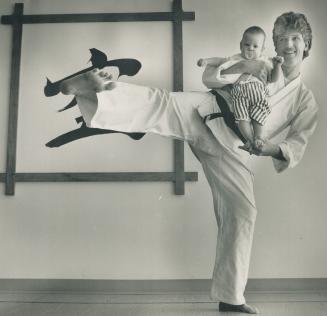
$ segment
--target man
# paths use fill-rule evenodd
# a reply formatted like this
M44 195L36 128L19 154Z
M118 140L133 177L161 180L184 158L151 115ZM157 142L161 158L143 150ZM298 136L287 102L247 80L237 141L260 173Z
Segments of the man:
M232 311L255 314L259 310L245 303L244 292L247 280L254 227L257 212L253 190L253 175L251 171L251 157L242 145L240 140L224 119L220 118L203 120L212 113L219 112L227 104L231 109L231 96L216 79L215 69L205 69L203 80L207 87L215 90L217 94L206 92L169 92L162 89L145 87L119 82L113 82L107 74L97 71L87 73L62 82L62 93L75 95L80 109L86 123L90 127L128 132L148 132L187 141L194 153L201 163L212 191L214 207L218 228L217 252L212 282L211 297L219 302L219 311ZM316 127L317 115L317 106L312 94L301 81L300 74L303 59L308 56L311 47L312 35L310 25L304 15L291 12L279 16L274 24L273 36L277 55L285 58L282 67L284 76L282 84L277 82L274 88L276 93L270 98L271 111L265 127L266 137L262 147L254 151L255 155L272 157L277 172L293 167L301 160L310 136ZM250 73L259 78L266 75L264 66L255 60L249 67L248 60L246 64L241 62L224 71L228 73ZM286 129L288 127L288 134L282 142L275 144L269 140Z

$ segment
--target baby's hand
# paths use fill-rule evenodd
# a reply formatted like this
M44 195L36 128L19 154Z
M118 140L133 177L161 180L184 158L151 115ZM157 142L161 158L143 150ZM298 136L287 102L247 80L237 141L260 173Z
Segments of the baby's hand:
M284 58L281 56L275 56L277 57L273 57L273 62L276 64L282 65L284 62Z
M206 62L205 59L202 58L197 61L197 65L200 67L206 66Z

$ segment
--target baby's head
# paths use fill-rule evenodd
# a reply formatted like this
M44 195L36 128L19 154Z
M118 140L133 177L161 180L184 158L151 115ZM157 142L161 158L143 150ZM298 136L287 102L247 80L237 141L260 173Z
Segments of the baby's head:
M264 49L264 47L266 35L262 28L261 28L257 26L253 26L248 28L244 31L242 39L240 43L240 48L242 57L248 60L251 60L256 59L260 57Z

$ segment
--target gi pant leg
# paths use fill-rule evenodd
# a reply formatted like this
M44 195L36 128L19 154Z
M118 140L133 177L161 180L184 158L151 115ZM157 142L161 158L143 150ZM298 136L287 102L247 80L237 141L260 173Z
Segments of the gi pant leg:
M161 89L144 87L129 84L119 83L115 89L98 94L98 105L95 115L87 123L90 127L130 132L149 132L187 141L202 165L212 191L215 213L218 225L218 233L217 252L213 276L211 295L214 299L232 304L243 304L245 300L243 294L247 280L252 241L256 212L253 194L253 177L241 159L247 155L237 148L241 143L233 133L225 124L222 118L210 121L211 126L209 129L198 112L208 111L210 113L217 111L216 97L210 93L202 92L170 92ZM81 111L86 119L87 108L82 108ZM79 106L83 107L83 102L77 99Z
M248 276L249 265L256 215L256 210L253 191L253 177L250 171L237 161L227 152L222 149L219 155L211 156L202 152L198 152L194 149L202 165L212 191L214 208L218 226L218 231L216 251L216 257L212 280L211 295L212 299L231 304L240 305L245 303L244 292Z
M135 85L121 82L117 82L116 86L113 90L101 92L97 94L98 103L96 111L92 118L88 119L87 107L83 108L83 102L77 97L78 104L84 117L88 126L95 128L108 129L126 132L141 132L158 134L164 136L176 138L192 143L208 138L214 141L214 137L210 134L210 129L202 123L202 119L196 108L201 104L207 104L211 107L214 107L215 102L215 97L208 92L170 92L166 90Z

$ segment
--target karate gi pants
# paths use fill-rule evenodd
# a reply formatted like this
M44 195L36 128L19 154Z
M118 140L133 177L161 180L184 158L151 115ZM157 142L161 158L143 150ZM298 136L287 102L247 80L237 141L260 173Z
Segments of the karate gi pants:
M256 216L256 210L253 191L253 175L247 165L249 154L237 148L242 143L225 124L222 118L210 121L211 127L204 123L201 113L210 113L219 111L215 96L208 92L171 92L161 89L145 87L118 82L115 89L98 93L98 106L96 112L90 120L86 122L89 127L115 130L127 132L140 132L153 133L168 137L175 138L188 142L193 152L201 163L212 192L214 209L218 227L216 256L212 280L211 297L215 300L237 305L245 303L244 292L247 281L253 235ZM84 118L90 117L87 107L83 107L83 100L77 97L77 101Z

